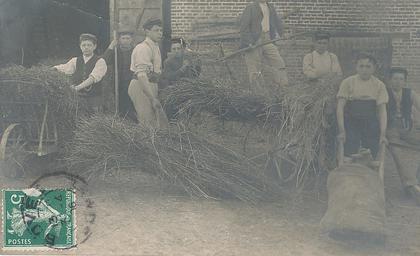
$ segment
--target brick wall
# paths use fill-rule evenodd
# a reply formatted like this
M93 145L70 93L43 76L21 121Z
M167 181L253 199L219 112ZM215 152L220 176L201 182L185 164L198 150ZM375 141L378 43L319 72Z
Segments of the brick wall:
M397 66L403 66L408 68L410 73L409 81L420 90L420 69L420 1L416 0L291 0L271 0L280 14L298 7L301 12L286 19L285 23L291 32L296 32L321 29L333 32L341 31L358 32L383 32L387 33L402 32L406 33L408 37L392 38L393 52L392 65ZM251 1L243 0L172 0L173 31L175 35L191 36L193 22L198 19L214 16L225 17L238 17L244 8ZM282 52L285 58L289 73L292 78L300 76L300 62L304 53L310 51L310 39L298 41L283 42Z

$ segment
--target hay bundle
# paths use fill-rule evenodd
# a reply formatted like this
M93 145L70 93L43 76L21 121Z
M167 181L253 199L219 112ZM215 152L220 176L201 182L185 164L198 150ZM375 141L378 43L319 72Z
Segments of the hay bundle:
M334 161L331 157L331 148L334 141L334 131L330 128L334 119L335 96L339 87L338 79L329 78L315 81L303 81L280 90L278 94L271 98L253 94L236 88L240 87L228 80L222 81L192 80L183 80L175 86L166 88L162 96L164 104L178 106L178 113L193 113L197 111L205 111L213 114L225 120L231 120L247 122L255 122L274 129L277 139L273 140L273 146L268 153L275 166L280 166L275 158L286 158L295 163L295 172L288 179L296 178L297 184L301 184L308 170L314 170L320 167L330 169L334 165Z
M176 110L177 114L186 114L191 115L195 113L205 111L213 114L219 117L223 120L244 121L250 121L254 122L259 121L275 120L276 115L271 113L274 105L271 99L261 95L256 95L241 89L239 85L230 80L215 80L211 81L203 79L184 79L177 82L175 86L168 87L162 90L161 96L163 104L166 108L171 108Z
M159 176L172 183L180 185L190 194L211 198L216 198L228 196L249 202L253 202L272 195L275 189L263 178L257 166L242 156L222 146L198 137L187 131L179 129L175 132L157 132L149 130L113 117L102 115L98 115L88 119L81 120L76 131L74 141L69 151L67 159L72 165L72 169L80 175L91 176L114 170L139 170Z
M277 135L278 139L276 148L285 155L292 156L296 164L297 184L301 184L308 170L315 170L321 168L326 169L330 169L335 163L331 156L330 147L334 148L335 132L331 127L334 127L335 97L339 87L337 79L326 79L317 81L307 82L293 86L284 89L281 96L282 114L281 114L283 122L278 131Z
M11 88L6 83L13 83L17 84L21 87L21 91L13 91L19 93L20 95L9 94L8 98L12 100L17 97L27 97L32 96L32 100L44 100L48 99L51 104L55 105L56 109L60 110L67 111L76 105L76 99L74 94L70 90L70 85L72 84L68 76L49 67L45 66L35 66L31 68L27 68L20 66L11 66L11 67L0 70L0 81L1 85L0 90L8 90L5 88Z
M53 114L59 130L61 139L66 140L71 136L71 131L75 126L75 119L77 111L78 100L75 93L70 90L71 83L68 76L55 70L45 66L38 66L30 68L26 68L21 66L11 66L11 67L0 70L0 107L3 114L4 122L8 120L17 120L14 122L20 122L20 120L39 120L41 123L45 110L44 103L48 101L48 120L51 120ZM34 129L33 134L39 132L35 127L31 127Z

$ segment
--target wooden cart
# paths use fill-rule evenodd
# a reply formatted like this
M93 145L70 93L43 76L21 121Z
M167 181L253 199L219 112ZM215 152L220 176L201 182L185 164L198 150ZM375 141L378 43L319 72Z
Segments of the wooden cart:
M57 127L53 113L49 109L47 93L43 86L32 82L12 80L0 80L0 133L1 137L0 142L0 160L6 160L8 153L8 149L13 145L17 145L26 152L36 154L40 157L57 151L58 137Z

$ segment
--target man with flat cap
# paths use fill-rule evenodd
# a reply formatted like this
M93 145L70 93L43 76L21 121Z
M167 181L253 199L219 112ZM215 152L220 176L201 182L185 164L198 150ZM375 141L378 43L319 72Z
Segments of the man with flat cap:
M395 67L390 70L389 86L387 88L389 99L387 107L388 121L387 138L390 143L389 148L394 160L404 189L408 195L414 198L418 206L420 206L420 181L417 176L417 169L419 165L419 152L403 145L407 142L414 145L419 139L416 135L420 133L418 126L419 119L417 114L420 112L420 97L409 85L407 81L408 76L408 72L405 68Z
M103 56L108 65L115 66L115 48L117 51L118 79L118 89L119 99L118 103L119 107L119 113L123 118L127 117L134 120L136 119L134 107L132 103L128 94L128 88L131 80L133 76L133 72L130 70L131 62L131 56L134 48L133 41L133 31L126 29L120 29L118 32L118 38L112 41L109 46L104 53Z
M159 43L162 37L162 23L160 19L153 18L146 21L143 26L146 36L145 40L134 48L131 58L131 70L134 74L129 86L128 91L129 96L132 101L137 114L137 118L140 124L155 129L165 129L169 126L167 117L158 98L158 83L160 78L162 63Z
M97 39L95 35L89 34L81 34L79 39L80 43L80 48L82 53L80 56L72 58L69 62L60 65L54 66L54 68L68 75L71 75L71 79L74 84L71 88L78 92L78 93L86 107L87 114L92 114L96 112L102 111L103 103L103 89L101 85L101 82L107 71L107 66L105 60L94 53L97 46Z
M267 92L272 93L276 93L280 87L288 85L288 80L285 63L278 50L277 46L271 43L245 52L245 61L247 66L250 84L252 90L258 93ZM266 0L255 0L244 9L241 17L240 26L241 48L244 48L257 45L275 38L276 35L281 36L283 32L283 24L273 5ZM260 83L263 69L266 76L264 77L265 87Z
M165 87L173 84L180 79L185 78L195 78L199 76L201 72L201 62L194 52L187 48L187 44L183 38L178 37L171 39L171 50L168 54L168 58L164 61L164 67L161 78L160 83L160 87Z
M338 79L342 78L342 70L338 58L335 54L328 51L329 46L330 34L326 32L319 31L314 34L313 40L314 48L312 52L306 55L303 60L303 72L306 77L311 80L315 80L321 78L334 77Z

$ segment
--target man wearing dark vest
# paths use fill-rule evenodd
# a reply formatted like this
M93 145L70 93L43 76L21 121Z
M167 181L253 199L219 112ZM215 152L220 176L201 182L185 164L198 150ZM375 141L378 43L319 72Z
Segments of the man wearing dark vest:
M133 120L136 120L136 116L133 104L132 103L128 94L128 87L133 76L133 72L130 70L131 62L131 56L134 48L133 41L133 32L127 29L123 30L121 29L118 33L118 39L111 42L109 46L105 52L104 51L103 57L108 65L115 66L115 49L117 49L118 78L119 109L119 113L123 118L127 117ZM111 72L115 70L114 68Z
M392 68L391 73L390 86L387 88L389 97L388 110L388 123L387 136L390 143L390 151L395 161L400 178L406 192L414 198L419 206L420 204L420 187L416 175L417 169L419 162L418 160L420 155L418 152L397 145L405 144L401 140L401 135L416 128L414 125L413 114L414 110L420 111L420 98L407 84L407 79L408 73L406 69L402 68Z
M71 79L74 85L72 87L79 95L85 105L88 115L102 110L103 104L103 89L101 85L101 80L106 75L107 67L105 60L94 53L97 46L97 37L91 34L81 34L79 39L82 55L73 58L67 63L55 66L56 69L68 75L71 75Z

